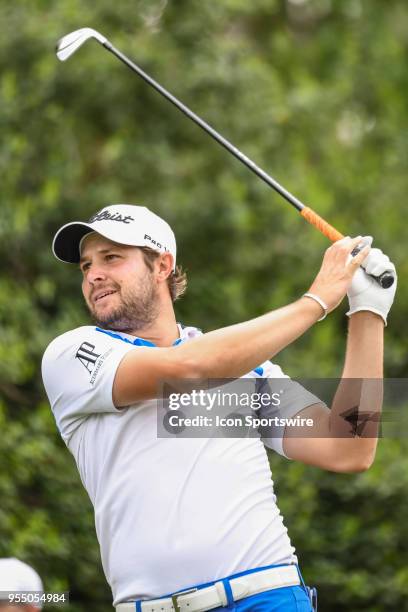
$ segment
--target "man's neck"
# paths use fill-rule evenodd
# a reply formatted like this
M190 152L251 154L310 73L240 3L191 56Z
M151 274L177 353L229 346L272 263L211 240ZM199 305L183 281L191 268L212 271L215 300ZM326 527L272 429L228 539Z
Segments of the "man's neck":
M174 311L172 308L171 312L160 314L154 322L143 328L129 332L133 335L149 341L160 347L165 347L172 346L175 341L179 338L179 329L176 320Z

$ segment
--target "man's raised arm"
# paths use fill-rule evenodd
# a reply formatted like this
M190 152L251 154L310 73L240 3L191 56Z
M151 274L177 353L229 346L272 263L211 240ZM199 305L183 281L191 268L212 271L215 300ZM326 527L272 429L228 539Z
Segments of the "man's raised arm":
M348 314L350 318L345 361L341 379L330 410L322 404L313 405L300 412L299 416L313 419L314 427L307 432L301 428L286 428L283 447L288 457L315 466L335 471L344 472L362 471L370 467L374 459L377 445L383 393L383 347L384 325L395 295L397 280L389 289L383 289L361 270L357 270L348 292L350 307ZM365 263L367 271L379 274L386 270L396 269L378 249L373 248Z
M370 248L366 246L359 254L350 260L350 254L360 241L361 237L352 239L348 237L335 243L326 250L320 270L311 286L310 290L318 299L303 296L293 303L252 320L208 333L187 343L175 347L150 349L144 348L129 352L123 359L119 366L115 377L113 389L113 400L117 407L128 406L138 401L156 397L160 381L167 379L210 378L233 378L242 376L279 352L299 337L325 314L319 299L327 306L327 312L331 311L341 302L349 287L354 274L369 253Z

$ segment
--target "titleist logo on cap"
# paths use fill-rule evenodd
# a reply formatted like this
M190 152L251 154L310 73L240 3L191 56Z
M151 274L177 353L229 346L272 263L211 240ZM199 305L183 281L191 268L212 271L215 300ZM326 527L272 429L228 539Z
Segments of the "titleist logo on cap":
M116 221L128 224L135 219L129 215L124 216L119 213L110 213L106 211L100 211L91 217L88 222L91 223L98 221L105 221L103 220L112 221Z

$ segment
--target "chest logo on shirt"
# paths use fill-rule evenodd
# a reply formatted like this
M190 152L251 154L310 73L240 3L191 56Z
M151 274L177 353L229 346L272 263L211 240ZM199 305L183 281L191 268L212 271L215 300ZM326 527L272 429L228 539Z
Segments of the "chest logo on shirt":
M95 352L95 346L88 342L83 342L79 348L75 356L82 364L91 375L93 370L95 366L97 360L101 355Z

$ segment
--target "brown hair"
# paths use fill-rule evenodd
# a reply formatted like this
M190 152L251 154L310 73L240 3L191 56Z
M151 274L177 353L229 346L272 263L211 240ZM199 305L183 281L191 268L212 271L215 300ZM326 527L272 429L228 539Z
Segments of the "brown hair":
M167 279L167 283L172 301L174 302L184 294L187 288L187 276L181 266L176 266L175 272L173 270ZM153 272L153 262L159 257L160 253L148 247L139 247L143 254L144 261L149 270Z

